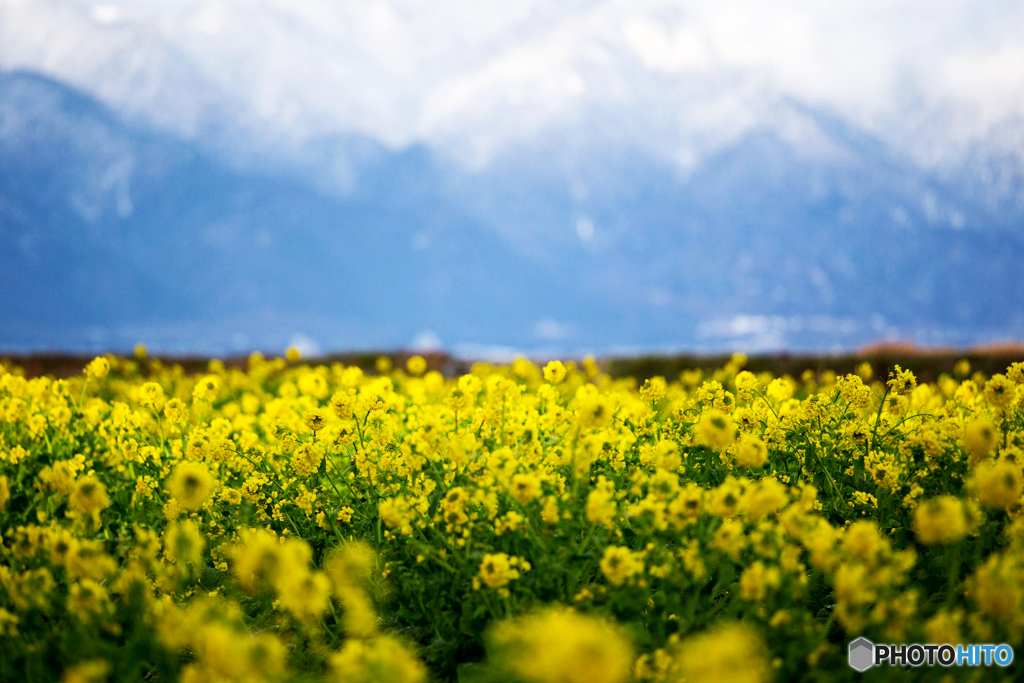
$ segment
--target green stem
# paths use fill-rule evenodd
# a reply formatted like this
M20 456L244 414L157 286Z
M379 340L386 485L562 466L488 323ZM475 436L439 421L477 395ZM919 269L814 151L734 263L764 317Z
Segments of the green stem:
M887 383L885 390L881 399L878 411L876 415L876 420L873 429L871 438L869 441L870 447L877 447L877 433L880 422L880 419L885 407L885 401L890 391L890 387Z

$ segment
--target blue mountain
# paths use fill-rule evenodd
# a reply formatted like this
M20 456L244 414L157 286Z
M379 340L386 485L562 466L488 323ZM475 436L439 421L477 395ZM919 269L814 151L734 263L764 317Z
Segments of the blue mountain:
M139 340L161 350L221 353L257 348L280 349L298 332L327 350L405 346L427 330L451 348L477 354L495 346L554 353L632 349L815 348L849 347L882 337L960 344L1024 335L1024 281L1016 275L1024 250L1021 180L1011 174L997 200L975 167L941 177L924 171L842 120L795 103L784 103L828 140L828 154L811 154L770 128L758 129L686 172L634 149L569 146L558 130L497 159L482 171L466 171L421 146L395 151L358 137L317 141L324 160L343 158L352 166L354 183L335 191L309 175L271 166L243 168L202 146L125 120L82 92L36 74L17 72L0 77L0 349L123 350Z

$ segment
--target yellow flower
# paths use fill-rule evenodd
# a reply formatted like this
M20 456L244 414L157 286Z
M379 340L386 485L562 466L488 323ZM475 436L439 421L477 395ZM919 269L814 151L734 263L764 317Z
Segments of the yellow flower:
M541 479L535 472L529 473L522 473L514 475L512 481L511 494L524 505L528 504L540 496L542 492L541 483Z
M656 403L662 399L665 395L667 390L667 384L664 377L656 376L645 381L639 392L642 398L647 401L652 403Z
M599 429L603 427L609 422L611 410L605 395L596 393L586 393L580 398L577 413L577 423L582 430Z
M415 355L406 360L406 368L411 375L418 377L422 375L426 372L428 365L426 359L419 355Z
M566 369L563 363L557 360L553 360L543 367L543 374L545 381L554 384L560 383L565 379L566 373Z
M189 511L193 511L201 507L212 491L216 481L204 464L193 461L186 461L178 465L168 483L168 489L173 497L177 500L179 506Z
M370 640L348 639L340 651L330 656L333 680L342 683L423 683L427 678L427 668L396 639L388 636L380 636Z
M760 601L764 599L768 590L776 587L780 584L781 574L777 567L767 567L762 561L756 561L744 570L740 578L740 593L745 600Z
M1017 559L996 554L990 557L975 573L968 581L968 593L982 612L1005 624L1020 619L1021 610L1024 605L1024 585L1021 581L1023 568Z
M347 390L340 390L331 397L330 404L333 411L338 418L342 420L348 420L352 418L355 404L355 396Z
M791 398L794 392L794 384L792 379L788 377L773 379L768 385L766 391L767 396L777 402L785 401Z
M995 374L985 385L984 390L984 394L989 404L999 409L1005 409L1013 402L1016 396L1016 384L1001 374Z
M248 649L246 639L228 624L210 620L211 616L195 614L195 623L188 635L188 640L192 643L195 656L194 662L188 665L181 677L187 681L207 677L211 680L238 680L247 670L246 654ZM211 599L204 607L212 611L217 603Z
M283 643L276 637L265 631L246 638L247 650L247 670L245 677L253 681L265 680L270 681L280 680L285 672L288 653Z
M363 382L364 376L363 370L358 366L351 366L349 367L341 367L335 374L339 382L348 389L353 389L359 386Z
M742 511L751 519L755 520L765 514L778 511L789 501L785 486L773 478L764 478L751 487L743 497L741 504Z
M454 412L464 417L473 402L473 397L466 393L461 389L456 386L451 389L448 394L445 401L446 405Z
M346 632L351 636L363 638L369 637L378 632L379 619L373 608L365 590L349 586L336 588L336 594L344 609L343 626Z
M735 428L732 416L719 410L713 408L704 411L695 428L695 435L698 442L714 449L720 449L732 442L735 434Z
M682 528L699 516L702 508L703 490L697 485L690 482L668 506L667 510L670 519L676 528Z
M531 568L529 564L519 558L510 558L506 553L484 554L479 568L480 578L486 585L492 588L499 588L505 586L511 581L517 579L521 576L520 568L524 572Z
M111 504L104 485L92 474L79 479L69 498L69 503L72 509L84 515L96 515Z
M299 391L304 395L313 397L320 400L326 397L329 390L327 379L319 373L311 371L303 374L299 377L297 382Z
M281 542L273 535L262 529L257 531L245 530L242 534L242 543L234 547L231 554L233 559L232 570L236 579L241 587L249 593L268 592L273 588L282 572L294 569L289 562Z
M110 363L105 357L96 357L85 367L85 374L88 380L102 381L108 374L110 370Z
M734 379L734 383L737 390L737 395L740 400L749 401L753 400L754 392L759 388L759 382L755 374L745 370L738 373Z
M919 541L925 544L942 544L946 545L958 542L967 535L970 530L968 517L961 500L950 495L944 495L922 502L916 509L914 517L914 529Z
M0 608L0 636L18 636L18 631L17 626L19 621L18 617L4 608Z
M887 384L892 392L899 396L905 395L911 392L917 385L917 380L913 373L909 370L904 370L898 363L890 374Z
M724 521L717 531L712 546L720 550L736 560L747 544L747 539L744 533L743 523L735 519L729 519Z
M295 454L292 463L295 470L299 475L305 477L310 475L318 470L324 457L323 448L322 444L306 441L300 445Z
M481 380L475 375L470 374L461 376L457 383L459 389L473 400L482 390L483 386ZM427 379L435 376L440 380L438 373L429 373Z
M69 575L78 578L88 578L101 582L109 578L117 570L117 562L105 552L104 544L97 540L81 540L71 543L66 552L64 563Z
M927 621L925 626L928 642L935 643L949 644L956 646L965 642L961 629L961 622L964 615L959 611L950 612L942 609Z
M445 495L441 502L441 507L443 512L442 517L446 525L450 527L457 527L466 523L469 519L465 511L465 506L468 499L468 493L461 487L452 487Z
M86 578L72 585L70 589L68 600L68 608L79 620L88 621L95 617L103 615L112 609L107 590L100 584L90 579Z
M876 523L869 520L860 520L851 525L844 534L841 547L844 552L854 558L867 562L873 562L880 552L887 548L887 543L880 533Z
M399 496L394 498L386 499L380 502L379 507L379 511L381 518L388 527L397 529L404 534L412 534L411 522L416 518L416 512L410 505L408 500L404 496Z
M304 571L282 575L279 582L280 600L281 605L287 609L298 619L302 621L317 617L327 609L329 597L330 581L324 573Z
M218 394L220 386L220 382L219 378L213 375L207 375L199 380L194 386L192 396L195 403L209 403L215 400Z
M560 513L558 503L558 498L555 496L547 496L544 500L544 505L541 512L541 517L545 524L553 525L558 523L560 517Z
M347 425L341 425L334 434L333 445L341 449L343 449L355 443L358 437L358 432L354 427Z
M91 659L77 664L68 668L61 679L61 683L99 683L106 680L111 668L108 662L102 659Z
M999 434L994 424L988 418L977 418L968 423L965 428L964 439L964 445L967 451L973 456L975 460L979 460L990 454L997 443Z
M611 525L617 515L617 506L615 500L615 488L614 484L601 475L596 486L588 495L586 511L587 520L594 524Z
M349 587L358 587L367 584L376 565L376 556L373 550L365 543L358 541L351 541L342 544L331 551L325 563L325 568L334 585L338 589Z
M322 411L318 408L311 408L304 413L303 422L308 429L314 433L323 430L326 423Z
M603 557L600 563L600 568L607 579L614 585L621 585L644 571L644 562L640 555L625 547L610 546L605 549Z
M505 667L523 679L532 683L624 683L630 676L633 659L633 649L629 641L616 625L596 617L581 615L572 610L563 608L551 608L541 612L514 620L500 623L493 628L491 640L495 658Z
M5 581L7 585L8 597L18 611L24 612L34 608L46 612L50 607L49 595L54 588L55 584L52 574L45 566L36 569L23 572L12 580ZM7 569L7 565L0 565L0 570Z
M972 487L982 504L991 508L1004 509L1016 502L1020 498L1024 484L1019 466L1014 463L1003 460L982 462L975 468L972 483Z
M10 491L8 479L6 476L0 476L0 512L4 511L7 503L10 499Z
M732 517L738 513L744 493L743 485L737 479L730 477L719 486L709 492L706 498L708 512L724 518Z
M741 467L752 468L758 468L763 466L767 460L768 451L766 445L760 438L750 435L745 435L741 437L734 451L736 464Z
M764 644L759 635L750 627L743 623L728 623L691 637L682 642L676 654L673 668L677 680L697 682L702 681L714 681L718 683L767 683L771 677L771 671Z
M69 554L76 546L79 543L69 530L62 528L54 528L51 532L47 539L47 548L49 552L51 562L55 564L63 564L66 560Z
M313 506L316 502L317 494L309 490L302 484L300 488L301 493L294 498L294 504L300 509L304 511L307 515L311 515L313 510ZM327 525L323 528L329 528ZM324 515L321 511L320 515Z
M139 389L139 402L145 407L155 410L161 410L166 399L163 388L158 382L146 382Z
M189 416L188 408L179 398L171 398L164 406L164 414L172 426L180 428L188 422Z
M836 386L841 397L848 403L850 407L856 410L861 410L867 407L870 401L871 395L871 391L869 387L865 385L860 377L854 374L850 374L836 379Z
M165 554L170 561L185 565L200 566L203 562L203 552L205 548L205 540L197 525L190 521L180 521L169 525L164 535L164 542Z

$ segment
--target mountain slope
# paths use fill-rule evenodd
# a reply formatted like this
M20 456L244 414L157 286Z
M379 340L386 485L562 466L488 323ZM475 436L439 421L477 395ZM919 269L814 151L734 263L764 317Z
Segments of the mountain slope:
M0 246L6 255L0 283L7 295L0 301L0 314L8 321L0 335L2 346L21 347L129 344L128 334L156 334L158 342L182 349L223 350L234 337L243 346L279 345L304 327L315 326L329 345L400 345L431 324L469 332L501 327L501 308L530 309L524 293L503 285L533 267L510 256L495 236L478 229L431 186L430 159L419 150L377 157L365 170L367 189L340 200L322 195L290 178L237 172L181 142L126 126L94 101L66 87L34 75L14 74L0 77Z
M42 76L21 72L0 75L0 284L1 348L127 348L138 339L166 350L216 352L281 347L299 333L324 349L408 345L419 335L474 354L493 346L566 353L624 348L830 348L891 336L935 343L966 343L1024 334L1024 283L1015 273L1024 251L1023 220L1012 167L996 200L973 168L939 178L923 171L879 141L833 117L794 102L779 102L776 125L758 128L686 170L630 148L574 144L572 130L553 129L477 171L464 170L420 146L394 152L357 136L317 142L324 174L346 173L345 189L269 165L259 172L234 168L200 146L127 123L88 96Z

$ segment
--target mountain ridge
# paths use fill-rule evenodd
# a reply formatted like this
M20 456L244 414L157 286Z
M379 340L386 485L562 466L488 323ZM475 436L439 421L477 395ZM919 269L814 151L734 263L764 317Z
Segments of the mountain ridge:
M349 175L342 189L294 168L240 169L199 144L128 122L87 94L36 73L0 73L0 247L4 252L1 349L126 349L140 340L167 351L217 353L278 347L300 338L324 350L442 344L451 350L481 353L497 348L539 353L671 349L849 348L875 339L908 338L919 342L969 344L1024 335L1024 287L1013 274L1024 251L1021 214L1013 202L988 206L976 190L921 170L866 133L795 101L779 104L827 152L815 156L770 127L754 130L688 171L635 150L574 146L564 130L498 158L488 168L467 172L421 145L395 151L356 136L322 141L323 171Z

